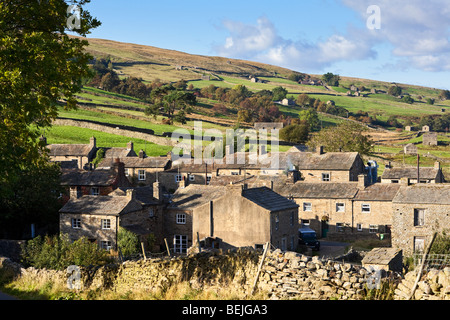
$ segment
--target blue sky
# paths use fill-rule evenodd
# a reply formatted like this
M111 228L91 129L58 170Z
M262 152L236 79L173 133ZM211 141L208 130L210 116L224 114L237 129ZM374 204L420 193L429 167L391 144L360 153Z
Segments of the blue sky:
M346 76L420 85L443 89L450 89L450 0L316 0L312 1L296 0L258 0L235 0L219 1L209 0L173 1L133 0L94 0L84 7L103 24L88 36L182 51L187 53L243 59L268 63L307 73L320 74L331 72ZM376 20L380 22L380 29L369 29L366 24L367 20L375 17L373 11L367 12L369 5L376 5L380 10Z

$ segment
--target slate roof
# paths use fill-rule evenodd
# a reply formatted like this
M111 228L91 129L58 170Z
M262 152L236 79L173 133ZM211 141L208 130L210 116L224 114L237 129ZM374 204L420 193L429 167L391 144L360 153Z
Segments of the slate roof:
M124 163L125 168L165 168L169 165L170 161L168 157L148 157L144 158L134 157L124 157L119 160ZM99 163L98 167L101 167L105 168L114 166L115 159L113 158L105 158Z
M153 197L153 187L149 185L150 186L145 186L134 188L122 188L120 187L113 191L114 192L109 193L110 196L126 196L126 190L131 189L135 190L135 199L143 205L154 205L159 204L159 201Z
M291 164L297 166L299 170L350 170L357 159L358 159L359 155L357 152L329 152L322 154L311 152L291 152L287 153L280 153L280 163L285 165L289 165Z
M192 184L184 188L178 188L174 194L168 207L169 208L185 210L189 210L193 209L198 206L218 198L226 194L226 188L219 186L212 186L196 185Z
M402 185L396 184L376 183L366 187L364 190L359 190L355 197L355 200L366 201L390 201L394 198L401 186Z
M112 184L115 180L117 175L116 171L112 168L98 168L98 169L86 171L84 170L74 169L62 170L61 181L61 185L76 186L108 186Z
M52 156L88 156L94 147L92 145L88 144L51 144L46 146L46 147L49 151L49 155Z
M334 199L346 199L353 198L357 194L358 190L358 182L338 183L307 183L300 181L293 184L274 184L274 191L286 197L292 196L295 198L316 198L321 199L325 198Z
M83 196L77 199L71 199L60 209L60 213L83 214L113 215L114 216L140 210L142 209L142 205L138 201L122 196L108 196Z
M118 158L133 157L137 157L137 155L134 150L126 148L118 147L113 147L109 148L103 148L105 149L105 153L104 158L111 158L113 159Z
M393 203L427 204L450 205L450 184L439 184L416 184L409 186L405 186L401 187L396 195L393 200Z
M380 247L381 248L375 248L373 249L365 255L362 261L362 265L367 264L388 265L401 251L401 249Z
M289 200L281 195L266 187L255 188L247 189L243 190L242 195L245 198L266 209L272 212L277 211L292 209L298 208L298 205L293 201Z
M417 168L411 167L403 168L397 167L399 168L386 168L382 174L381 179L400 179L405 177L412 178L412 179L417 178ZM438 176L439 170L433 167L419 167L419 179L434 179Z

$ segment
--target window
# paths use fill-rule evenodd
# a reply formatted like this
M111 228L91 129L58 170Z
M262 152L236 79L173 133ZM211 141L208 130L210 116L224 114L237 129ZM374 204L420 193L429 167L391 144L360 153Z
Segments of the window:
M290 226L294 226L295 216L295 212L291 212L290 221Z
M424 224L425 213L425 209L414 209L414 226L423 226Z
M363 228L361 223L358 223L357 226L357 231L361 231L359 232L363 231Z
M274 217L274 222L275 230L278 230L279 228L279 216L277 213Z
M99 189L98 187L92 187L91 190L91 195L98 196L100 194Z
M310 224L310 220L306 219L301 219L301 224L305 226L309 226Z
M322 173L322 181L327 182L331 181L330 180L330 173Z
M151 208L149 210L149 217L154 217L154 210L155 209Z
M138 170L138 180L141 181L146 180L146 174L145 170Z
M111 220L109 219L102 219L101 222L101 228L104 229L111 229Z
M336 203L336 212L345 212L345 203Z
M312 211L312 204L308 202L304 202L303 205L303 211Z
M336 231L339 232L344 232L344 223L336 223Z
M125 170L125 174L127 177L132 176L132 170L134 169L130 168L128 168Z
M101 244L101 248L107 250L111 250L112 248L112 242L110 241L101 241L100 246Z
M234 171L230 173L232 174L231 175L235 176L240 174L239 173L239 172Z
M182 176L180 174L176 174L178 175L175 175L175 181L177 182L181 182L182 180Z
M177 253L185 253L187 252L188 238L186 235L176 235L175 234L173 243L174 245L174 252Z
M378 231L378 225L369 225L369 233L377 233Z
M71 221L73 230L74 229L80 229L81 227L81 219L77 218L72 218Z
M370 213L371 211L371 205L369 204L362 204L361 207L361 211L364 213Z
M191 182L195 181L195 176L193 175L189 175L189 181L193 181Z
M287 239L284 237L283 236L281 243L281 249L282 251L286 251L287 249Z
M211 180L211 175L207 175L206 179L207 185L209 185Z
M179 224L186 224L186 214L177 214L176 217L176 223Z
M425 241L424 237L414 237L414 252L423 252L425 247Z

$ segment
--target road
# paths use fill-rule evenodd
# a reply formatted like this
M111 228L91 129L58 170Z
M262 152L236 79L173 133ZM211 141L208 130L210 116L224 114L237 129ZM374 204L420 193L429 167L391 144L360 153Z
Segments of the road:
M18 300L18 299L9 295L5 294L1 292L0 293L0 300Z

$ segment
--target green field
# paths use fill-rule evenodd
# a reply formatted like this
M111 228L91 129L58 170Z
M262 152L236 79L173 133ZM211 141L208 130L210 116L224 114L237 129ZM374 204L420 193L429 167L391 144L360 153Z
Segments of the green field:
M50 128L46 129L44 133L47 138L47 142L50 144L88 144L91 136L95 136L97 145L99 147L125 147L130 140L134 143L134 150L137 152L142 149L150 156L156 156L165 155L172 150L172 147L158 145L144 140L131 138L123 136L106 133L99 131L83 128L67 126L53 126Z

